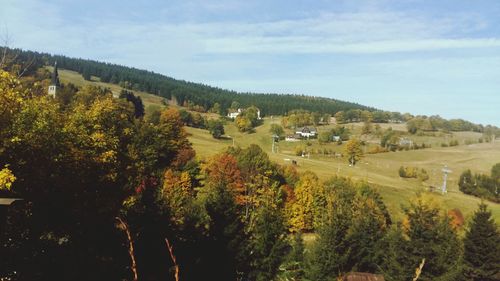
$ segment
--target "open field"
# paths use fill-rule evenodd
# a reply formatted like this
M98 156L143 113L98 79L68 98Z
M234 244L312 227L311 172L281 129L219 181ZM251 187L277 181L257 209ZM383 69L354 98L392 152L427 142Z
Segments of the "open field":
M376 154L368 154L354 167L349 167L345 159L314 153L308 158L294 155L296 146L303 146L309 151L318 151L328 150L334 152L342 152L344 145L330 144L319 144L317 140L313 139L309 141L289 142L282 141L278 143L278 153L271 153L272 141L269 131L270 125L274 123L280 124L280 118L264 118L264 124L256 128L255 132L251 134L244 134L239 132L232 122L228 122L225 127L227 139L214 140L207 130L185 127L190 134L189 138L197 152L198 157L205 158L222 151L229 146L234 145L245 147L254 143L260 145L269 155L272 160L280 164L290 164L292 159L297 161L299 171L312 170L323 180L335 175L348 176L358 180L364 180L377 186L393 216L397 220L401 215L401 204L405 204L418 192L422 192L432 199L444 209L459 208L468 218L476 208L480 200L472 196L465 195L458 190L458 179L463 170L470 169L474 172L489 173L492 166L500 161L500 142L466 145L462 144L467 140L477 141L482 134L470 132L456 132L452 134L435 133L435 135L411 136L412 140L418 143L432 144L432 148L420 150L405 151ZM100 82L98 78L93 77L91 81L85 81L81 75L76 72L65 70L59 70L60 80L65 83L72 83L78 86L89 84L109 88L115 93L119 93L123 89L118 85ZM423 184L415 179L403 179L398 176L398 170L401 165L424 168L428 171L430 179ZM428 191L429 186L438 187L442 185L442 175L441 170L445 164L454 172L449 176L448 187L448 195ZM141 97L146 107L157 106L164 107L166 100L160 97L146 93L133 91ZM493 212L495 219L500 222L500 204L488 203ZM404 124L379 124L384 129L391 127L395 130L402 131L406 128ZM360 132L362 123L352 123L344 125L356 134ZM458 140L461 145L454 147L441 147L441 143L451 140ZM319 131L328 130L336 125L318 126ZM217 118L215 114L202 114L210 118Z
M489 173L492 166L500 161L500 142L455 146L457 147L434 147L429 149L392 152L377 154L368 154L354 167L350 167L345 159L313 154L308 158L293 155L293 148L298 145L303 145L311 149L326 148L341 152L344 145L331 144L321 145L315 139L308 142L312 145L306 146L308 141L294 142L289 143L282 141L278 144L279 149L278 153L272 153L271 149L272 145L271 135L268 131L271 123L279 123L279 119L266 119L263 125L256 128L256 132L251 134L245 134L238 132L236 127L230 122L225 126L226 134L234 140L235 145L245 147L253 143L260 145L269 155L271 159L280 164L290 164L292 159L297 161L299 171L312 170L323 180L335 175L348 176L358 180L364 180L377 186L395 219L401 218L401 204L405 204L418 192L422 192L427 196L431 198L445 210L457 208L468 218L476 208L480 200L472 196L465 195L458 190L458 179L463 170L470 169L474 172ZM223 150L234 143L232 139L216 140L205 130L186 128L191 135L189 138L197 152L199 157L207 157ZM399 177L398 170L401 165L424 168L428 171L430 179L424 183L414 179L403 179ZM429 186L440 187L443 180L442 169L445 164L454 172L448 177L448 192L445 196L437 192L428 192ZM471 137L481 137L478 133L460 132L452 134L454 139L464 140ZM500 204L488 203L497 221L500 221ZM444 140L444 137L426 137L436 142Z
M63 69L58 69L59 79L64 83L71 83L77 86L91 85L98 86L105 88L109 88L114 94L119 94L123 88L116 84L100 82L100 78L92 76L91 81L87 81L83 79L82 75L77 72ZM146 109L150 106L156 106L165 107L164 103L168 101L161 97L143 92L137 91L133 91L136 95L140 96ZM53 71L53 67L46 67L52 71Z

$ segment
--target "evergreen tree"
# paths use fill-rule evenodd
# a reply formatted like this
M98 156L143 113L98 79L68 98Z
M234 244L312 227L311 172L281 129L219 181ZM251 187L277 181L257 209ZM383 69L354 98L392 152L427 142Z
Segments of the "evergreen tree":
M418 280L431 281L429 280L452 281L460 279L462 264L462 249L456 233L452 227L447 216L440 214L439 209L433 207L419 196L409 207L404 209L406 216L400 229L392 233L390 238L387 241L383 256L385 263L381 264L382 269L388 280L412 280L415 268L421 263L422 259L426 259L424 268Z
M142 117L145 115L145 111L144 106L142 100L140 96L135 96L132 91L122 90L119 97L121 99L125 99L129 102L131 102L134 106L135 113L135 117L138 118Z
M236 200L234 191L223 184L213 184L215 185L206 187L208 193L204 203L206 212L210 219L208 230L208 237L206 243L206 273L205 280L237 280L237 277L249 271L248 265L249 253L248 237L244 230L244 227Z
M500 163L498 163L494 165L491 170L491 178L497 182L497 184L500 184Z
M279 267L284 259L287 246L285 232L284 220L280 210L270 204L266 204L258 210L251 243L252 254L252 264L253 269L250 275L251 280L264 281L273 280L277 273Z
M337 277L348 270L347 266L350 242L346 239L351 223L349 209L346 202L338 202L332 216L325 221L323 225L318 231L318 237L316 241L307 267L306 276L311 280L321 281L325 280L337 280Z
M464 239L464 274L466 280L483 281L487 281L500 280L500 233L491 215L491 211L487 210L487 204L481 203L477 211L475 212Z
M380 242L391 223L389 215L386 208L377 192L366 185L354 186L351 182L341 178L333 178L327 185L326 192L329 204L324 212L323 223L318 229L318 238L314 246L307 268L307 276L312 280L334 280L338 276L350 271L375 272L379 269L377 265L381 263L381 258L378 251Z

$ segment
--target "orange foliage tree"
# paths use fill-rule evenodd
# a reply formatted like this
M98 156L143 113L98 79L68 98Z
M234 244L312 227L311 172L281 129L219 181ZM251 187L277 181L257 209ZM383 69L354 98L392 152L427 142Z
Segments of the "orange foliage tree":
M230 190L235 195L237 204L243 205L246 201L244 184L240 169L238 167L236 158L226 153L214 155L203 167L203 170L206 176L205 181L205 186L224 186Z

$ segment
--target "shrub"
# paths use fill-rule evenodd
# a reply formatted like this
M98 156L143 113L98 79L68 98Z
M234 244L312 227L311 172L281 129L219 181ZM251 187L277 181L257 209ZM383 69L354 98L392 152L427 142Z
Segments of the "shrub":
M398 171L400 177L405 178L417 178L421 181L425 181L429 179L428 172L424 169L419 169L415 167L407 167L401 166Z
M389 152L390 151L386 148L380 146L376 146L372 148L368 151L368 154L373 154Z
M300 145L298 146L296 146L294 152L296 156L302 156L304 149L304 147Z

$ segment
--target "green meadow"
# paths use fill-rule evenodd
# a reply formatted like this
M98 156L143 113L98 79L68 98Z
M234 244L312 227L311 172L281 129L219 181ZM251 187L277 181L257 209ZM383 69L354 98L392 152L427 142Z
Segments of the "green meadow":
M269 130L271 123L280 124L281 119L268 117L253 133L240 133L232 122L228 121L225 126L225 139L215 140L207 130L185 127L199 158L206 158L223 151L229 146L247 147L251 144L259 144L274 162L284 165L290 165L295 159L299 171L313 170L323 181L336 175L353 177L353 179L365 181L377 187L395 219L401 218L401 206L408 203L418 192L430 198L445 210L459 208L466 218L470 217L480 202L478 198L461 193L458 189L458 180L461 173L469 168L474 172L489 173L492 166L500 161L500 141L465 145L465 141L477 141L482 134L470 132L456 132L449 134L439 133L420 136L409 136L414 142L430 144L432 148L374 154L366 154L356 166L350 167L345 159L319 153L324 150L341 153L344 146L335 143L321 144L315 139L292 142L281 141L277 143L277 152L272 153L272 139ZM96 77L92 77L92 81L86 81L76 71L59 70L61 82L82 86L89 84L110 88L112 92L119 93L123 88L115 84L103 83ZM430 178L423 183L415 179L403 179L398 176L399 166L411 166L426 169ZM163 98L143 92L133 92L141 97L147 110L152 107L163 107L169 102ZM443 183L443 168L445 164L453 171L448 178L448 193L444 195L438 191ZM379 124L382 129L391 128L398 131L406 131L405 124ZM496 220L500 222L500 204L489 203L489 205ZM314 152L305 157L296 156L295 151L298 145ZM354 123L344 125L356 135L360 133L362 124ZM366 152L379 141L374 137L366 137ZM452 140L458 140L461 145L452 147L441 147L441 143L447 143ZM334 127L334 125L318 126L320 132ZM429 187L434 187L438 190L431 192ZM210 118L214 118L213 114L206 114Z
M294 155L295 146L304 146L309 150L328 149L341 153L344 146L333 143L322 145L315 139L292 142L281 141L277 144L278 152L272 153L272 138L269 132L270 124L279 123L279 119L264 118L264 124L256 128L255 132L248 134L239 132L231 121L226 124L225 129L228 139L216 140L205 130L190 128L186 128L190 135L190 139L199 157L204 158L222 151L233 144L237 146L245 147L251 144L258 144L268 153L271 159L280 164L289 165L295 160L299 171L309 170L315 172L322 180L337 175L346 176L365 181L377 186L392 214L398 219L401 215L401 205L405 204L420 192L431 198L445 210L457 208L461 210L466 218L470 216L480 202L478 198L464 194L458 190L458 180L461 173L466 169L470 169L474 172L489 173L492 166L500 161L500 142L464 145L465 139L480 138L481 134L466 132L453 133L451 137L460 141L461 145L453 147L441 147L436 145L427 149L370 154L366 154L356 166L350 167L346 159L319 154L314 154L304 157ZM403 179L399 177L398 170L400 166L410 166L427 169L430 178L423 183L416 179ZM441 171L446 164L452 172L448 177L448 193L443 195L437 190L433 192L429 191L431 186L439 189L443 182L443 175ZM418 143L424 137L426 142L439 144L444 141L446 137L434 136L419 137ZM489 203L496 220L500 220L500 204Z

